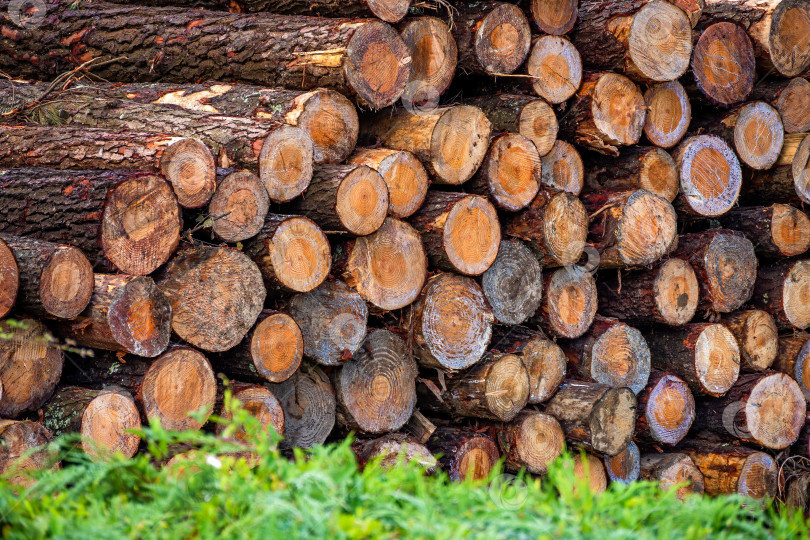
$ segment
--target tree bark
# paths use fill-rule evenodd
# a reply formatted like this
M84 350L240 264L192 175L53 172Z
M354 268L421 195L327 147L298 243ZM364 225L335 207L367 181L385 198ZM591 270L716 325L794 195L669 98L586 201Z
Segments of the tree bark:
M721 107L727 107L743 102L750 94L753 89L756 78L755 61L753 45L744 28L732 22L722 21L710 25L702 30L693 50L691 64L693 74L699 90L707 97L710 102Z
M778 356L779 341L778 330L773 317L763 310L745 310L730 314L722 319L722 323L730 330L737 340L740 348L742 362L741 369L747 372L768 370Z
M400 26L400 34L411 56L410 73L404 96L406 101L417 106L437 102L439 97L444 93L452 82L456 72L458 57L458 47L447 23L437 17L415 17L406 19Z
M679 499L683 499L692 494L702 495L705 489L703 475L688 455L681 453L664 453L660 454L645 454L641 456L639 478L643 480L656 481L661 489L670 489L677 485L676 495Z
M651 375L649 384L638 397L638 407L640 412L636 427L636 438L654 444L676 445L686 436L695 418L695 401L692 393L686 383L674 374L658 371L654 371Z
M417 409L415 409L413 414L404 427L403 430L412 436L422 444L426 444L438 427L434 424Z
M581 266L561 268L544 276L544 285L545 297L541 305L540 311L541 319L540 323L552 336L572 339L582 336L591 325L595 317L598 303L596 283L592 274Z
M563 103L573 96L581 86L583 76L582 63L580 53L574 45L565 37L552 35L545 35L534 39L530 54L526 64L526 72L531 78L532 89L536 94L552 104L559 104Z
M640 473L640 452L637 445L631 441L625 449L615 456L604 456L604 462L605 470L610 481L625 484L629 484L638 480Z
M679 191L679 177L677 167L671 156L663 148L639 146L622 150L619 157L615 158L593 154L590 158L589 168L585 175L583 191L589 192L610 191L628 191L645 190L672 203Z
M439 468L446 472L452 481L482 480L488 477L491 470L500 458L500 453L496 444L488 435L468 429L449 427L443 427L437 429L427 443L427 447L433 455L437 455Z
M718 218L719 223L724 227L742 232L753 244L755 252L762 257L771 258L780 258L791 257L803 254L810 248L810 220L804 212L792 206L778 203L768 206L739 207Z
M522 65L528 54L531 43L531 29L528 21L520 8L508 3L484 0L473 4L460 3L454 6L454 13L451 31L458 47L458 69L464 72L492 74L510 74Z
M646 91L644 95L647 112L645 116L644 131L647 138L652 144L666 149L674 147L686 134L692 119L690 98L679 81L671 81L652 85Z
M308 448L324 443L327 437L334 427L336 402L334 390L328 378L319 368L307 365L295 372L291 378L281 384L271 384L267 386L280 401L285 415L285 438L281 443L281 448L291 448L295 447Z
M759 268L753 291L752 303L757 307L771 314L774 318L778 326L787 329L794 328L804 330L810 327L810 261L802 260L788 260Z
M562 454L565 443L565 436L559 422L553 416L528 409L518 414L511 422L501 426L497 434L498 442L505 460L504 466L508 470L516 472L524 468L532 474L544 474L548 469L549 464Z
M802 332L778 337L778 353L776 356L776 360L773 365L774 370L787 374L792 377L798 384L806 400L810 403L810 366L806 364L810 361L810 346L807 341L810 341L810 335ZM810 457L809 453L806 457Z
M540 305L542 297L542 268L531 250L523 243L518 240L502 240L495 262L482 276L482 288L495 317L499 323L511 325L521 324L535 314Z
M704 478L705 493L712 496L736 494L757 499L773 499L777 492L777 466L775 460L766 453L741 446L715 443L699 439L686 440L678 447L688 455L700 470Z
M258 177L249 171L235 171L219 177L216 190L208 206L208 213L213 220L212 231L221 240L225 242L240 242L256 236L261 230L268 212L270 204L268 193L264 185Z
M414 462L418 464L424 469L426 474L432 474L436 466L436 459L424 445L406 435L398 433L391 433L370 441L359 441L352 446L358 458L358 466L362 469L371 461L378 458L380 467L384 469L393 469L401 462L409 463Z
M493 138L484 161L478 171L465 187L470 191L490 198L501 210L513 212L521 210L530 204L537 194L541 183L541 159L534 144L527 138L515 133L503 133Z
M544 402L554 394L566 376L567 360L563 351L557 344L550 340L541 332L518 326L498 326L493 334L492 343L493 351L518 354L523 362L528 372L530 393L527 403L536 404Z
M351 165L365 165L374 169L380 174L388 187L389 195L389 203L388 214L393 217L401 219L409 217L421 207L426 197L430 181L424 167L414 155L406 151L394 150L383 148L359 148L348 158L347 163Z

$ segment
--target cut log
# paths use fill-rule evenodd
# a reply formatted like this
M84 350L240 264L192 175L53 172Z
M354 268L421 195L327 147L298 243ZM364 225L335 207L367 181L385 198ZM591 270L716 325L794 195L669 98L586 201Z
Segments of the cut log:
M411 222L413 226L421 235L430 264L438 269L470 275L480 275L492 265L497 255L501 237L500 223L494 206L484 197L462 193L430 191L419 211L412 216Z
M599 251L599 268L624 268L650 265L672 251L677 245L677 215L671 204L665 199L643 190L634 191L589 193L582 196L582 201L590 216L589 242Z
M631 441L626 448L615 456L604 456L604 462L605 470L610 481L625 484L629 484L638 480L640 473L640 452L638 447L635 443Z
M742 233L725 229L713 229L702 233L683 234L678 237L678 247L673 256L687 260L696 272L701 292L698 308L724 313L729 313L738 309L751 299L757 275L757 260L752 242L744 237Z
M358 148L356 152L348 158L347 164L354 165L365 165L374 169L381 175L389 190L389 203L388 214L397 218L408 218L421 207L425 199L430 182L424 167L414 155L407 151L393 150L382 148Z
M661 148L640 146L622 150L618 158L609 157L596 154L589 156L589 170L585 173L583 190L587 192L600 191L633 191L641 189L663 198L672 203L679 191L679 178L677 166L671 156Z
M161 272L155 282L171 304L173 316L172 328L176 334L191 345L210 352L219 352L227 350L238 344L253 326L262 310L266 292L259 269L247 256L238 251L222 247L197 246L186 249L178 253Z
M418 410L416 408L413 414L404 427L403 430L415 438L422 444L426 444L427 442L437 429L437 426L434 424Z
M129 458L137 452L141 437L129 431L142 428L138 410L132 398L122 393L108 390L94 390L72 386L60 388L44 407L43 426L57 436L69 433L78 433L82 436L81 447L86 453L94 458L104 458L119 452Z
M394 218L387 218L380 229L373 234L346 242L336 252L333 273L342 279L372 305L382 310L394 310L403 308L412 303L420 293L427 277L427 258L419 235L409 224Z
M489 345L492 332L493 314L479 285L471 278L448 273L441 273L429 279L416 301L411 307L410 315L404 318L403 327L407 331L414 356L421 366L449 371L458 371L471 366L480 360Z
M580 377L611 387L627 387L637 395L647 384L650 373L650 351L640 331L614 319L598 317L582 337L562 344L570 365Z
M410 356L406 342L388 330L378 329L369 333L359 350L332 375L337 398L337 421L345 429L362 433L381 434L398 430L403 427L413 413L416 402L415 380L417 375L417 365Z
M284 292L309 292L323 283L330 271L332 259L331 247L323 231L307 217L273 214L268 214L262 229L254 239L244 245L244 253L254 261L259 268L269 293L275 295Z
M682 500L693 494L702 495L705 489L703 476L701 472L688 455L681 453L663 453L659 454L645 454L641 456L639 479L657 482L660 488L667 490L676 487L676 496Z
M25 411L36 411L51 395L60 379L64 362L64 354L46 327L39 322L32 319L23 319L13 325L8 321L0 322L0 418L13 418Z
M544 285L545 297L541 305L542 324L550 334L557 337L574 338L582 336L590 326L595 317L598 304L596 283L593 275L582 267L576 266L561 268L544 276Z
M71 319L79 315L87 306L93 293L94 273L88 260L79 249L69 246L56 244L36 239L0 234L0 238L11 251L17 267L9 279L10 284L14 281L15 274L19 274L19 288L17 292L16 309L35 316Z
M26 471L40 470L53 467L56 463L57 455L46 447L53 439L52 433L40 423L27 420L19 421L0 419L0 472L12 483L26 483L29 479L23 476Z
M692 425L695 417L695 401L692 393L685 382L674 374L656 371L650 377L649 386L638 396L638 405L640 412L636 428L636 437L654 444L676 445L684 438Z
M289 313L300 328L304 342L304 355L323 365L341 365L359 350L366 335L366 327L368 315L368 308L360 295L342 281L327 281L312 291L294 296L289 303Z
M575 196L579 196L584 186L584 170L581 156L574 146L562 140L556 140L550 151L541 159L542 167L541 181L544 186L568 192Z
M429 451L438 457L439 467L448 474L451 480L462 482L469 480L482 480L488 477L491 470L499 460L500 453L496 444L488 435L479 433L469 429L463 429L452 427L443 427L437 429L427 443Z
M761 206L734 208L726 214L718 218L719 223L724 227L742 232L753 244L755 252L761 256L771 258L782 258L800 255L810 249L810 220L806 214L793 206L778 203L770 206Z
M776 166L769 170L763 171L756 171L745 178L743 198L746 203L756 205L771 203L781 203L802 204L810 202L810 136L800 135L786 135L782 153Z
M72 340L80 346L130 353L145 357L157 357L167 348L171 334L173 311L170 301L161 291L150 277L136 277L119 274L94 274L94 289L88 306L75 320L54 322L54 331L64 338Z
M607 488L607 477L605 469L601 459L589 453L584 452L573 456L573 469L572 471L575 481L573 489L573 493L578 493L578 485L586 485L588 493L597 494L604 492Z
M218 179L218 185L208 207L208 212L213 220L212 230L217 237L226 242L240 242L256 236L262 228L269 209L270 201L267 190L259 178L249 171L236 171Z
M411 59L409 79L402 98L418 107L424 103L437 103L439 97L447 90L453 79L457 68L458 52L456 42L447 24L441 19L434 17L416 17L407 19L400 27L400 34L408 49Z
M752 43L744 28L732 22L722 21L710 25L703 30L694 47L691 63L694 77L699 89L711 102L724 107L730 106L744 101L752 91L756 77L754 51Z
M785 373L794 378L799 385L806 400L810 403L810 343L810 335L802 332L778 337L778 352L773 367L776 371ZM806 457L810 457L809 453Z
M493 138L483 163L475 175L465 187L474 193L487 196L502 210L515 212L524 208L537 196L541 181L541 159L534 144L527 138L515 133L504 133Z
M15 303L19 291L20 281L19 270L13 252L0 236L0 319L4 318L11 310Z
M565 117L560 119L560 133L577 144L608 155L618 155L618 146L633 145L639 142L643 129L646 111L643 95L637 86L625 76L610 72L597 72L586 75Z
M729 391L739 377L740 365L739 346L733 334L724 325L708 323L692 323L676 328L660 328L653 332L645 335L651 351L653 367L662 371L676 374L688 383L694 393L718 397Z
M677 81L671 81L649 86L644 95L647 112L645 116L644 133L651 143L662 148L672 148L683 138L689 127L691 120L691 106L689 97L681 84Z
M647 325L654 322L674 326L682 325L691 321L697 310L700 289L696 275L690 264L683 259L671 258L663 261L649 270L641 270L624 273L612 278L610 273L598 282L599 312L603 315L638 324Z
M692 27L693 28L697 25L706 6L706 0L673 0L670 2L681 8L686 13Z
M442 107L415 114L405 109L397 109L380 113L361 125L361 133L368 138L377 139L385 147L409 151L416 155L432 175L435 182L443 184L458 185L468 180L484 160L491 131L491 125L481 110L471 106L460 105L449 107Z
M232 383L233 394L232 399L237 400L245 411L258 420L263 430L267 431L269 437L271 431L280 435L284 435L284 424L285 414L280 402L271 391L263 386L240 383ZM232 419L232 411L223 406L220 415L223 420L228 421ZM233 435L239 442L245 442L246 434L244 429L240 429ZM216 429L217 434L222 435L227 428L226 424L218 423Z
M755 88L755 93L759 99L769 100L776 108L779 113L785 132L789 134L797 134L810 132L810 81L801 77L796 77L786 82L779 81L776 88L766 85L761 96Z
M730 314L722 319L723 324L733 333L740 347L742 361L741 370L746 371L762 371L770 368L778 356L779 341L778 330L773 317L763 310L746 310Z
M777 491L777 466L775 460L768 454L738 445L722 444L697 439L684 441L678 448L688 455L700 470L704 478L705 493L712 496L736 494L757 499L774 499Z
M507 217L504 222L504 234L524 241L530 248L543 266L550 267L572 265L580 259L584 249L588 231L588 221L586 209L582 203L575 195L555 190L542 189L526 209L512 216Z
M516 70L525 60L531 44L531 31L528 20L520 8L512 4L485 0L468 6L462 3L454 6L454 13L451 31L458 47L458 69L465 72L477 73L508 74Z
M540 156L544 156L550 152L556 140L558 129L558 122L553 109L545 100L530 96L518 94L499 94L492 96L482 96L464 100L465 104L475 106L481 109L491 123L493 131L517 133L531 140Z
M530 6L533 20L542 33L554 35L562 35L568 33L573 27L577 19L578 11L578 0L532 0Z
M424 469L425 474L433 474L437 463L436 459L424 445L406 435L398 433L392 433L373 440L359 442L352 446L357 456L358 465L361 470L371 461L377 460L381 469L392 469L403 463L416 463Z
M559 420L567 439L580 443L588 449L610 456L614 456L623 450L632 439L636 420L636 397L629 388L614 388L596 383L568 380L564 382L556 393L545 405L544 411Z
M731 148L720 138L710 135L699 135L686 138L672 153L680 173L681 196L678 200L680 210L692 215L715 217L728 212L734 205L739 195L742 183L742 173L738 159Z
M548 469L549 464L562 454L565 443L565 437L559 422L553 416L528 409L516 415L512 422L502 425L497 434L498 442L505 459L504 465L506 469L515 472L524 468L532 474L544 474Z
M805 421L807 403L797 382L789 376L782 373L767 373L743 375L723 399L703 401L699 404L695 427L701 429L706 429L722 437L737 439L742 442L776 450L784 449L796 442L801 428Z
M482 276L482 288L497 322L512 325L521 324L533 315L539 307L542 299L542 269L537 259L526 245L517 240L505 240L501 242L495 262Z
M258 383L269 382L280 383L289 379L301 364L304 346L302 334L298 326L291 316L285 313L265 309L260 316L256 325L237 346L224 353L211 357L215 368L239 380Z
M306 366L295 372L291 378L280 384L271 384L267 386L280 401L285 415L285 439L281 444L282 448L291 448L295 447L308 448L324 443L327 437L334 427L336 403L334 390L327 377L318 367Z
M581 0L579 10L579 23L573 39L574 44L582 54L584 64L590 68L614 71L622 71L633 79L643 82L663 82L677 80L687 71L692 51L692 25L686 13L674 4L663 0L651 0L647 2L629 2L615 3L607 6L602 2L591 0Z
M169 184L157 176L136 171L63 171L33 168L29 169L12 169L0 171L0 232L40 239L56 243L74 245L90 257L93 264L100 262L102 252L120 271L134 275L147 275L166 262L179 244L181 224L179 206Z
M566 37L551 35L546 35L534 40L526 66L526 72L532 79L532 88L536 94L552 104L560 104L566 101L574 95L581 86L583 74L580 52Z
M518 326L500 326L495 329L492 340L493 350L498 352L518 354L523 362L528 372L530 393L527 403L536 404L544 402L554 394L566 376L567 360L563 351L558 345L544 336L541 332Z
M753 294L752 303L772 315L779 326L786 328L796 328L803 330L810 327L810 260L789 260L759 268Z

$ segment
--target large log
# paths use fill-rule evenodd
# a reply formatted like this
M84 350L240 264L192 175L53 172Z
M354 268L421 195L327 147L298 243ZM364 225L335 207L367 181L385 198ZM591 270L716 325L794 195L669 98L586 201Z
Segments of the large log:
M263 227L270 205L269 195L264 185L256 175L248 171L235 171L218 177L216 191L211 198L208 208L208 213L213 222L211 226L212 232L221 240L227 242L240 242L251 238L257 235Z
M455 76L458 58L458 50L456 42L446 22L436 17L416 17L407 19L400 26L400 34L408 49L411 59L409 79L403 97L406 101L418 107L424 104L436 103L441 95L445 92Z
M510 422L501 426L497 433L498 442L504 457L504 465L506 469L515 472L524 468L532 474L544 474L548 469L549 464L562 454L565 444L565 437L559 422L553 416L532 410L526 409L520 413Z
M778 337L778 353L776 356L776 360L773 364L773 369L780 372L785 373L794 378L799 385L806 400L810 403L810 364L810 345L807 344L810 340L810 335L802 332Z
M669 490L676 487L676 495L679 499L683 499L692 494L702 495L704 491L704 480L701 472L687 454L681 453L662 453L660 454L645 454L641 456L639 478L643 480L656 481L661 489Z
M382 177L388 187L389 195L389 205L388 214L393 217L402 219L410 216L420 208L424 202L430 182L424 167L411 152L381 148L358 148L347 160L347 164L354 165L366 165L376 170Z
M740 348L742 361L741 370L746 371L762 371L768 369L780 355L778 352L779 344L778 329L772 316L761 310L745 310L726 315L721 322L730 330L737 340Z
M589 156L589 167L585 174L583 191L589 192L598 191L633 191L641 189L663 198L672 203L679 191L679 177L677 167L671 156L661 148L639 146L622 150L618 158L596 154Z
M542 269L537 259L529 248L518 240L505 240L501 242L495 262L482 276L482 288L497 322L510 325L521 324L533 315L539 307L542 299Z
M580 53L574 45L567 39L561 36L547 35L534 40L530 54L526 64L526 70L532 81L532 88L537 95L553 104L560 104L566 101L576 93L582 82L583 73Z
M531 44L531 31L528 21L520 8L512 4L486 0L469 5L461 3L454 6L453 22L451 31L458 47L458 69L465 72L477 73L508 74L516 70L525 60Z
M676 445L684 438L692 425L695 417L695 401L692 393L686 383L676 375L659 371L654 371L650 378L649 386L638 396L638 405L640 412L636 428L636 437L652 444L659 444Z
M19 291L20 281L19 270L12 251L0 236L0 318L4 318L11 310L15 303Z
M797 138L801 142L795 147L787 136L777 165L768 171L758 171L746 178L745 193L745 199L753 204L762 204L766 202L787 203L810 203L810 137L800 133ZM790 145L790 152L785 152ZM784 157L785 163L782 163Z
M734 208L724 215L719 217L718 222L724 227L742 232L753 244L755 252L761 256L771 258L782 258L800 255L810 249L810 220L806 213L792 206L778 203L768 206L758 206Z
M146 275L165 263L177 247L180 239L181 222L179 206L169 184L157 176L137 171L63 171L48 169L21 169L0 170L0 232L77 246L88 256L94 267L102 261L102 254L122 272L135 275Z
M518 211L528 206L538 193L541 181L541 158L534 144L527 138L515 133L503 133L493 138L486 156L478 171L465 187L468 191L489 197L502 211Z
M671 81L649 86L644 95L647 112L645 116L644 133L651 143L662 148L670 148L676 145L685 135L689 127L692 117L690 99L682 85L677 81Z
M615 456L604 456L604 462L605 470L610 481L624 484L628 484L638 480L640 473L640 452L638 447L635 443L631 441L626 448Z
M742 171L737 157L732 149L720 138L710 135L699 135L686 138L674 151L673 156L680 172L681 197L677 201L680 210L692 215L715 217L728 212L734 205L739 195L742 183Z
M500 457L500 453L496 444L488 435L479 433L472 430L453 427L441 427L436 430L426 444L431 453L438 456L439 467L448 474L451 480L462 482L468 480L481 480L487 478Z
M699 439L684 441L678 449L688 455L700 470L704 479L705 493L712 496L736 494L757 499L773 499L777 492L777 466L774 458L763 452L737 445L715 443Z
M57 457L54 452L47 445L53 441L53 434L40 423L27 420L17 421L4 419L0 419L0 472L12 483L17 483L18 478L23 484L29 480L21 476L27 471L46 469L55 466Z
M699 90L713 103L724 108L744 101L752 91L756 80L755 62L753 46L744 28L732 22L722 21L710 25L703 30L694 47L691 63L693 74Z
M590 326L594 319L598 306L596 282L592 274L581 266L561 268L544 276L544 285L545 297L541 304L540 313L542 317L541 323L548 332L555 337L574 338L582 336Z
M536 404L544 402L554 394L566 376L567 360L563 351L556 343L548 339L540 332L516 325L514 326L497 326L493 334L492 343L493 351L518 354L523 362L528 372L530 393L527 403Z
M788 260L759 268L753 290L752 303L772 315L779 326L787 328L797 328L803 330L810 327L810 260Z
M562 35L568 33L573 27L577 19L578 11L578 0L531 0L530 7L533 21L542 33L554 35Z

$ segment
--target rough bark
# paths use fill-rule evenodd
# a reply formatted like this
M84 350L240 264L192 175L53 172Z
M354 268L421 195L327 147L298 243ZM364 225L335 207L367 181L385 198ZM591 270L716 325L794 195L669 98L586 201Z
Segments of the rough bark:
M639 146L622 150L617 158L595 154L589 156L589 167L585 174L583 191L589 192L608 191L626 191L645 190L672 203L679 191L679 177L677 167L671 156L661 148Z
M534 40L530 54L526 64L526 72L531 78L532 90L539 96L553 104L560 104L566 101L574 95L580 87L583 77L582 62L580 53L577 49L567 38L561 36L545 35Z
M531 250L523 243L518 240L502 240L495 262L482 276L482 288L495 317L499 323L513 325L522 323L534 315L540 305L542 297L542 268Z
M439 468L446 472L452 481L481 480L487 478L491 470L499 460L500 453L496 444L488 435L468 429L449 427L443 427L437 429L426 444L431 453L437 456Z
M752 303L759 308L771 314L779 326L787 329L794 328L802 330L810 328L810 260L788 260L782 262L760 267L757 273L756 282L753 288Z
M769 258L782 258L800 255L810 249L810 220L804 212L792 206L778 203L768 206L759 206L734 208L726 214L718 218L719 223L724 227L742 232L752 243L755 251L759 256Z
M389 195L389 205L388 214L393 217L403 219L409 217L421 207L425 199L430 182L424 167L411 152L381 148L359 148L348 158L347 163L351 165L366 165L376 170L382 177L388 187Z
M511 422L501 426L497 434L498 442L505 461L504 465L506 469L515 472L524 468L532 474L544 474L548 469L549 464L562 454L565 443L565 436L559 422L553 416L528 409L518 414Z
M695 417L695 400L687 384L674 374L659 371L655 371L651 374L649 384L638 397L639 416L636 427L636 438L654 444L676 445L684 438L692 425Z

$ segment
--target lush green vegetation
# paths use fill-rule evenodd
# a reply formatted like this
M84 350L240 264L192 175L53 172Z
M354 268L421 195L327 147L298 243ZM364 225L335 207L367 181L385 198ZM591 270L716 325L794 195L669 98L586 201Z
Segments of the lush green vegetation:
M223 455L237 447L204 433L171 433L153 425L142 432L149 450L132 459L117 457L95 464L71 446L76 440L62 439L57 444L64 468L40 473L27 487L6 483L0 486L0 533L6 538L147 539L398 538L674 538L794 538L807 536L807 525L800 516L743 504L737 498L691 498L684 502L648 483L614 485L605 493L594 497L583 484L574 489L570 459L561 459L542 482L521 476L504 481L453 484L443 474L427 478L415 464L386 471L373 464L358 473L349 443L320 447L289 460L279 455L275 438L262 433L255 421L239 410L228 432L246 429L245 439L256 449L253 462ZM177 443L199 449L187 459L166 467L160 466Z

